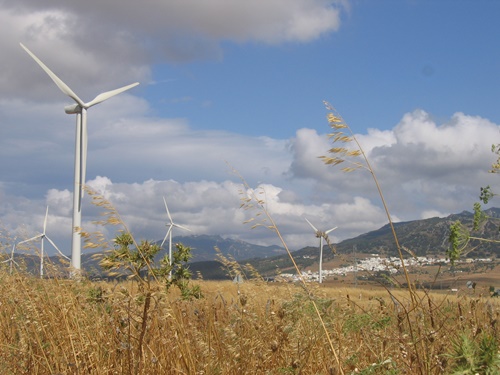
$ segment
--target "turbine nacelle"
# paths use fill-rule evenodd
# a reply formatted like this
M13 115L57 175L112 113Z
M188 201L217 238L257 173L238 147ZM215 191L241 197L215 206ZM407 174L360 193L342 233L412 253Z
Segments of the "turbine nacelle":
M73 105L68 105L64 107L65 113L70 114L77 114L81 113L82 109L82 107L78 104L71 104Z

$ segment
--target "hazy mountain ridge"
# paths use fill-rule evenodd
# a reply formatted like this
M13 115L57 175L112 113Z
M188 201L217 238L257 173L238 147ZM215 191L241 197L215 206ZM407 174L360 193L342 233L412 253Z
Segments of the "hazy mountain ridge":
M286 251L278 246L261 246L242 241L225 238L219 235L194 235L190 236L177 236L173 238L172 244L181 243L192 248L191 270L200 271L205 278L218 278L222 277L215 247L226 257L232 257L241 263L250 263L263 275L273 274L278 269L284 270L290 268L292 264ZM466 211L443 218L434 217L426 219L395 223L394 226L401 246L407 249L416 256L439 255L444 256L448 245L449 228L451 224L458 220L470 227L473 220L473 213ZM333 245L338 255L357 253L376 253L382 256L397 256L397 251L390 226L387 224L378 229L341 242ZM489 218L474 235L480 237L500 240L499 226L500 222L500 208L491 208L484 211ZM300 267L307 267L317 262L319 255L318 246L310 246L293 252L294 259ZM473 245L479 245L470 256L479 257L494 255L500 256L500 244L481 242L476 241ZM94 254L84 254L82 256L82 268L88 272L99 275L103 273ZM38 257L16 254L16 260L20 257L25 257L24 261L32 272L36 273L39 266ZM324 253L324 262L336 256L325 244ZM168 243L163 246L164 250L158 255L162 257L168 252ZM53 256L50 261L55 264L59 264L58 256Z
M216 259L216 247L226 256L232 256L235 260L239 261L252 258L265 258L285 254L285 249L276 245L264 246L252 244L244 241L226 238L219 235L192 235L190 236L175 236L172 240L172 248L175 249L174 244L179 243L191 247L193 257L190 262L211 261ZM164 244L164 249L168 250L168 244Z

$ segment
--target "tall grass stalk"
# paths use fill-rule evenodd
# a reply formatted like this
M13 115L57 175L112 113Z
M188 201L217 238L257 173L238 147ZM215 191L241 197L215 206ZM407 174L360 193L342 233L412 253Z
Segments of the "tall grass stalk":
M418 309L423 310L421 303L416 293L413 283L411 282L409 274L403 254L403 248L400 244L389 209L375 172L363 148L349 126L335 108L328 103L324 102L327 110L331 112L327 116L328 122L333 132L328 135L334 145L329 151L330 156L319 156L325 164L336 166L343 163L348 165L342 168L342 171L347 173L362 169L368 171L372 177L388 220L401 264L408 291L410 296L411 305L407 310L405 307L405 313L412 341L415 348L415 354L423 375L426 371L424 366L429 362L429 358L423 359L422 355L426 356L426 350L422 346L422 341L418 339L415 330L419 328L410 318L410 313ZM354 144L355 148L346 148L350 144ZM363 161L358 161L360 156Z
M316 302L312 297L313 296L296 262L276 223L266 206L266 201L263 199L257 196L255 189L251 188L247 182L236 169L228 164L232 171L232 173L239 177L245 187L245 191L241 191L242 197L242 203L240 208L249 209L256 208L259 210L258 217L261 213L265 214L263 220L252 225L252 228L263 226L275 232L286 251L290 259L302 285L308 296L314 308L316 314L320 322L329 344L331 350L334 356L340 374L344 374L343 368L338 355L337 351L334 346L329 333ZM254 221L252 217L247 223ZM261 193L266 193L262 191Z
M335 109L329 103L325 102L326 109L332 112L327 115L329 125L335 131L328 136L335 143L339 142L345 144L353 142L356 146L355 150L350 150L344 147L333 147L328 152L334 156L320 156L324 163L328 165L336 165L347 162L351 165L341 169L345 172L352 172L358 169L365 169L371 174L388 220L401 263L407 284L413 303L418 303L415 299L414 290L406 267L402 249L395 230L393 221L388 208L385 198L374 170L363 148L349 126ZM351 159L362 156L364 163L356 161L352 162ZM344 129L348 131L348 135L344 135Z

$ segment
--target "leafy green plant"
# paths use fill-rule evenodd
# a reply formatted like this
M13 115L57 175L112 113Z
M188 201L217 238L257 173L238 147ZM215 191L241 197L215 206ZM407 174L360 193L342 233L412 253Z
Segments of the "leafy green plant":
M135 241L130 233L125 232L117 235L114 241L115 249L110 251L104 256L100 262L101 267L105 270L112 271L109 275L116 276L124 274L138 282L140 291L151 291L151 280L164 281L167 291L173 286L177 286L181 292L183 299L201 298L202 294L199 286L190 286L189 280L191 279L192 274L187 264L192 257L191 248L178 243L175 250L172 255L172 263L166 254L159 263L155 263L155 256L163 249L157 244L142 240L138 247L134 247Z
M138 373L140 368L143 352L144 341L147 330L147 323L149 319L154 289L153 281L164 280L167 292L173 284L179 288L183 299L202 298L202 293L199 286L190 286L189 281L191 273L186 265L191 257L191 249L181 244L176 244L176 250L173 254L173 258L171 263L167 255L156 265L154 261L156 255L161 251L161 247L157 244L142 240L139 246L134 247L135 241L130 233L126 232L117 235L114 240L115 249L110 251L100 262L101 267L106 270L114 270L113 274L125 273L138 283L139 294L134 297L136 301L143 304L142 314L139 320L139 335L137 341L137 359L134 371Z
M153 271L154 257L161 251L161 247L148 241L142 241L139 245L134 247L134 240L131 234L127 232L121 232L114 238L114 249L107 252L100 262L100 265L103 269L109 271L110 276L117 276L121 274L126 274L128 278L132 278L139 282L141 286L156 274Z
M190 280L192 276L192 272L189 270L188 263L192 257L191 248L179 243L175 244L176 249L172 254L172 263L169 259L167 254L160 262L160 267L152 269L153 273L156 277L161 277L165 283L167 291L173 286L176 286L180 290L182 298L189 300L193 298L202 298L203 296L199 285L190 286Z
M488 219L490 219L483 210L480 201L473 204L473 211L474 215L471 229L460 221L456 221L450 225L450 233L448 239L449 243L449 247L446 252L447 255L453 265L456 261L465 256L477 248L477 246L471 246L471 241L481 242L500 243L499 240L485 238L481 236L472 235L475 232L479 232ZM490 200L497 196L488 184L488 186L480 188L479 200L484 204L488 204ZM497 160L493 163L489 172L492 173L500 173L500 144L492 145L492 150L497 156Z
M463 333L462 335L452 342L452 352L449 356L452 360L454 364L451 374L456 375L473 375L477 374L484 375L493 375L500 373L500 357L498 352L499 348L498 342L494 337L484 334L480 336L477 340L472 339Z

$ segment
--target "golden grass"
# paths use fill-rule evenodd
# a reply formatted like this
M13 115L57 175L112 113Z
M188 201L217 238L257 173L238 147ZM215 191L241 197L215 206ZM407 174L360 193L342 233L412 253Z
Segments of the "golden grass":
M315 311L303 287L290 284L251 282L242 283L200 281L204 299L184 302L174 289L167 295L161 285L155 289L151 313L148 320L142 356L138 357L136 351L143 302L133 283L112 283L41 279L21 274L9 275L3 271L0 275L0 292L2 296L0 310L0 373L5 374L310 374L336 374L340 372ZM386 290L367 291L359 288L325 288L311 285L311 289L325 325L336 348L344 373L397 374L422 373L417 367L414 350L416 346L411 343L404 309L412 305L406 290L393 291L396 305ZM418 293L423 313L419 316L413 315L412 328L418 327L419 339L426 344L427 374L444 374L453 367L451 342L464 334L473 339L485 334L498 338L496 323L500 310L498 300Z

